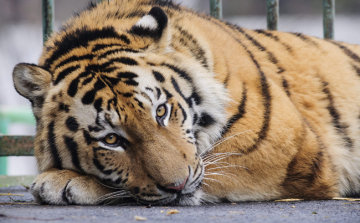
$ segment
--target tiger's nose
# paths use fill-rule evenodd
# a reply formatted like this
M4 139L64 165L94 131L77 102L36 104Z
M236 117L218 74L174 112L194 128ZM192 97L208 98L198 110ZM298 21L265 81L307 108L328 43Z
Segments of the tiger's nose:
M184 182L177 186L175 186L171 185L166 187L167 190L174 190L178 192L182 190L184 188L189 176L184 180Z

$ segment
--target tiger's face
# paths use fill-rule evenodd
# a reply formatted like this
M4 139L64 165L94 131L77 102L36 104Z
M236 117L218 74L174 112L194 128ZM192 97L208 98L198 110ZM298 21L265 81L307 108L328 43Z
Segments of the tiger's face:
M69 94L72 90L66 82L60 83L49 92L43 112L44 127L39 136L47 144L49 140L49 134L53 134L56 139L54 145L59 145L63 147L58 149L63 168L79 171L97 176L113 187L124 188L140 201L149 202L163 201L165 203L187 196L192 196L201 183L203 172L202 162L197 153L196 142L192 126L192 113L189 106L173 87L171 81L177 81L171 75L176 67L167 63L154 55L150 56L167 65L160 66L147 62L137 55L126 53L120 54L115 57L125 62L115 63L104 70L89 70L92 76L88 84L86 78L79 80L79 86L75 95ZM77 64L79 68L70 74L79 77L85 70L98 65L97 61L95 64ZM191 86L183 80L178 79L182 84L182 91L185 98L190 97L192 93ZM129 66L131 62L137 66Z
M53 45L68 46L77 46L72 51L75 55L64 57L56 55L67 50L50 46L40 60L40 66L25 64L19 64L14 70L14 80L16 88L20 94L28 98L32 103L34 113L37 119L37 133L35 141L35 150L40 170L45 171L51 168L69 169L82 173L97 176L102 184L124 191L124 195L133 197L139 202L157 204L180 204L185 205L198 203L201 192L200 188L204 173L204 168L200 154L218 138L226 120L223 103L218 103L226 98L223 86L212 78L213 74L196 60L172 51L169 42L169 27L166 15L160 8L155 7L129 30L123 32L107 27L97 31L103 36L110 35L120 37L110 39L104 38L88 39L85 45L81 32L95 32L87 30L65 31ZM147 32L153 33L150 37Z

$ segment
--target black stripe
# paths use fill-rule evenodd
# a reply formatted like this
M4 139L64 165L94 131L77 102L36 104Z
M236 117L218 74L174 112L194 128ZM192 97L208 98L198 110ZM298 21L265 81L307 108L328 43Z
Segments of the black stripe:
M157 98L159 101L159 99L161 95L161 90L157 87L155 87L155 88L157 92Z
M355 53L345 46L341 44L338 42L332 41L328 41L330 42L337 46L343 50L345 54L355 61L359 63L360 63L360 57Z
M311 44L312 45L317 47L319 45L314 41L310 39L310 38L306 36L301 33L289 33L291 34L298 37L302 40L306 42Z
M279 38L278 37L273 35L271 32L260 29L258 29L254 30L254 31L260 34L262 34L268 37L271 37L269 38L276 40L274 41L279 41Z
M148 94L144 92L141 92L141 95L148 100L151 104L152 105L153 105L153 101L152 100Z
M54 46L47 48L46 50L51 56L44 61L44 68L49 71L51 64L62 56L72 51L73 49L83 47L87 47L89 42L99 39L108 38L113 38L118 39L126 43L126 44L130 44L130 41L127 36L123 35L119 35L116 31L114 27L108 26L101 29L93 29L91 30L87 27L83 27L74 31L66 33L60 40L55 41ZM57 49L51 53L51 49Z
M101 98L97 98L99 99L95 100L94 105L93 105L97 112L98 113L99 113L104 110L102 108L103 99Z
M105 75L102 75L102 77L107 84L107 85L113 89L114 87L115 86L119 83L120 79L118 78L109 77Z
M109 55L119 52L125 52L138 53L139 51L131 49L121 48L123 49L116 49L110 50L98 56L98 59L101 59L107 57Z
M226 88L228 84L230 79L230 73L228 70L227 75L224 81L223 82L223 83Z
M260 68L259 64L258 63L254 58L251 52L249 50L248 52L249 54L254 63L257 67L259 71L261 84L262 95L263 99L264 112L263 119L264 117L263 125L259 133L258 134L258 139L255 140L255 144L246 151L245 153L249 153L255 150L260 141L266 138L270 123L271 107L271 98L270 91L266 76Z
M57 146L55 140L56 137L54 131L54 126L55 124L53 120L49 125L48 128L48 140L50 148L51 155L54 163L52 167L60 169L62 169L62 163L60 157L59 150L58 152Z
M254 151L257 147L257 146L262 140L266 138L270 123L271 107L271 97L268 84L267 79L265 75L261 69L259 64L255 59L252 53L247 48L240 40L240 39L235 36L231 33L227 31L223 25L219 24L223 22L216 20L208 20L215 24L221 29L222 29L226 32L237 42L245 49L255 65L259 72L260 80L261 84L261 88L263 100L264 111L263 118L264 118L263 125L259 133L258 132L258 137L253 145L245 151L243 151L244 155ZM226 23L227 25L235 31L237 30L240 32L239 27Z
M205 112L200 115L200 120L197 124L205 128L216 123L216 120L211 116Z
M167 100L168 100L174 96L168 91L164 88L163 89L164 93L165 92Z
M292 48L287 44L279 40L278 36L272 35L274 34L269 31L260 29L256 29L258 30L253 30L256 32L260 34L262 34L280 43L291 53L293 52Z
M183 126L183 125L187 118L187 115L185 110L178 101L178 106L181 110L183 115L183 118L181 126Z
M97 151L98 153L98 151L102 151L109 152L104 149L100 147L96 148L97 147L93 147L93 153L94 155L93 162L96 168L101 172L106 175L109 175L113 173L113 170L109 169L110 170L105 170L106 167L103 166L98 159Z
M68 91L67 92L69 96L74 97L76 94L78 90L80 81L81 78L85 78L91 75L91 73L87 71L85 71L80 74L79 74L77 78L73 79L68 88ZM84 82L85 82L84 80L83 84L84 86ZM92 80L92 79L93 78L89 79Z
M89 104L93 103L93 102L95 98L96 92L106 87L105 83L100 79L98 79L96 83L94 85L93 89L85 93L85 94L82 99L82 103L86 105Z
M114 47L118 46L120 47L124 47L124 45L120 44L97 44L93 47L92 52L96 52L97 51L102 50L109 47Z
M163 75L159 72L155 71L152 71L153 74L156 80L162 83L166 80L165 79Z
M133 59L126 57L122 57L120 58L116 58L111 60L111 62L117 62L128 65L133 66L134 66L138 65L137 61Z
M345 142L345 146L349 148L350 149L352 149L353 145L353 141L352 140L347 134L347 129L349 126L340 122L341 118L341 117L335 106L333 97L328 87L328 83L324 81L322 82L323 86L323 91L326 95L329 102L329 104L327 107L328 110L332 118L332 122L337 132L341 135L344 142Z
M59 103L59 110L61 111L65 111L67 114L69 111L69 105L67 105L63 103Z
M65 122L65 123L67 127L70 131L75 132L78 130L79 126L79 125L76 120L75 118L70 116L70 117L67 118Z
M242 29L243 28L237 27L235 27L236 29L244 35L245 35L246 38L252 42L252 44L256 46L259 50L267 53L269 61L275 65L277 66L277 73L283 73L285 71L284 68L280 67L278 64L278 60L274 55L274 54L266 49L261 43L256 40Z
M122 78L127 78L132 79L138 77L138 75L132 72L119 72L117 76L117 77L121 79Z
M354 65L353 64L353 68L356 72L359 77L360 77L360 68Z
M72 162L75 168L80 171L83 172L84 172L83 168L81 166L79 158L78 149L78 145L74 140L74 139L70 137L64 136L64 141L71 155Z
M70 203L66 195L66 190L68 185L71 181L71 179L69 180L68 181L65 186L65 188L64 186L61 192L62 196L63 203L64 202L66 204L70 204ZM47 11L46 9L45 11Z
M285 90L286 94L290 97L291 95L289 89L289 85L287 80L283 77L282 78L282 85Z
M56 85L68 75L79 68L80 66L78 65L76 66L72 66L65 69L58 74L56 80L54 81L54 85Z
M191 103L190 105L189 102L186 97L185 97L181 91L177 82L172 76L171 78L171 82L174 88L178 93L186 102L189 106L190 107L191 107Z
M55 66L57 67L55 68L58 68L66 64L76 61L86 60L90 60L94 58L94 55L91 55L87 54L89 55L76 56L72 56L66 59L59 64Z
M125 81L122 81L127 85L134 86L138 86L138 82L137 82L133 80L129 80Z
M97 140L90 135L89 132L84 129L83 130L83 134L85 141L87 145L90 145L92 142L97 141Z
M302 153L301 149L304 147L301 144L297 153L289 164L288 164L286 177L282 184L282 185L286 190L298 195L296 197L307 197L306 191L299 189L302 187L306 186L307 188L311 188L317 182L316 179L321 176L321 172L323 168L324 156L326 154L326 150L323 143L318 135L306 120L305 121L307 126L316 137L318 145L317 151L312 154L308 154L309 161L307 165L304 170L305 171L300 171L299 166L305 164L299 159L303 159L300 154ZM311 194L311 199L314 196Z
M173 65L164 63L162 64L161 65L161 66L165 66L177 73L179 76L187 80L188 82L193 83L193 81L189 74L183 70L180 69Z
M121 95L128 98L133 96L133 94L131 93L125 93L123 94Z
M141 108L144 109L143 103L140 101L135 97L134 98L134 99Z
M231 128L233 124L243 117L246 112L245 108L247 99L247 90L245 86L244 85L243 89L241 101L239 104L238 108L238 112L234 115L228 120L225 128L223 129L222 134L223 135Z
M176 25L175 28L177 28L179 31L181 35L180 42L182 44L189 49L195 58L201 63L203 67L208 68L207 59L205 55L205 52L199 44L195 37L186 30L185 30L181 27Z

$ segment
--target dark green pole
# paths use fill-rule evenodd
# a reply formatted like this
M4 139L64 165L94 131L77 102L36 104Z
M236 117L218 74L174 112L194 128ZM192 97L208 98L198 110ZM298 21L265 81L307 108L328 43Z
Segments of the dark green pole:
M279 9L279 0L267 0L267 29L270 30L278 30Z
M323 26L324 38L327 39L334 39L334 26L335 8L335 0L323 0Z
M42 0L42 5L43 23L43 43L45 43L53 31L54 17L54 0Z
M216 18L221 19L222 19L222 0L210 0L210 15Z

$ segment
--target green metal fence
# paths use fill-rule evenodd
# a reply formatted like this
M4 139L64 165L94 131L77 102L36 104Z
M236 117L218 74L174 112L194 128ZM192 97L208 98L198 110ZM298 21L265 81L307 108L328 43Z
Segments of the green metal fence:
M33 140L29 139L33 136L8 136L8 129L10 124L17 123L27 124L31 125L35 125L35 119L30 109L2 107L0 107L0 175L5 175L7 172L7 156L15 155L20 156L29 155L33 155L33 152L28 150L33 149L32 148ZM24 140L27 142L25 147Z
M5 126L10 122L35 123L33 116L29 112L29 110L25 111L20 110L4 111L0 111L0 133L4 134L6 135L0 135L0 175L6 173L6 156L33 156L33 136L7 136L7 131ZM335 4L335 0L323 0L323 18L324 38L333 39L334 37L334 26ZM54 0L42 0L43 16L43 38L44 44L53 31L54 17ZM279 0L267 0L267 28L270 30L278 30L279 14ZM217 18L222 19L222 0L210 0L210 14ZM97 0L98 3L110 0Z

